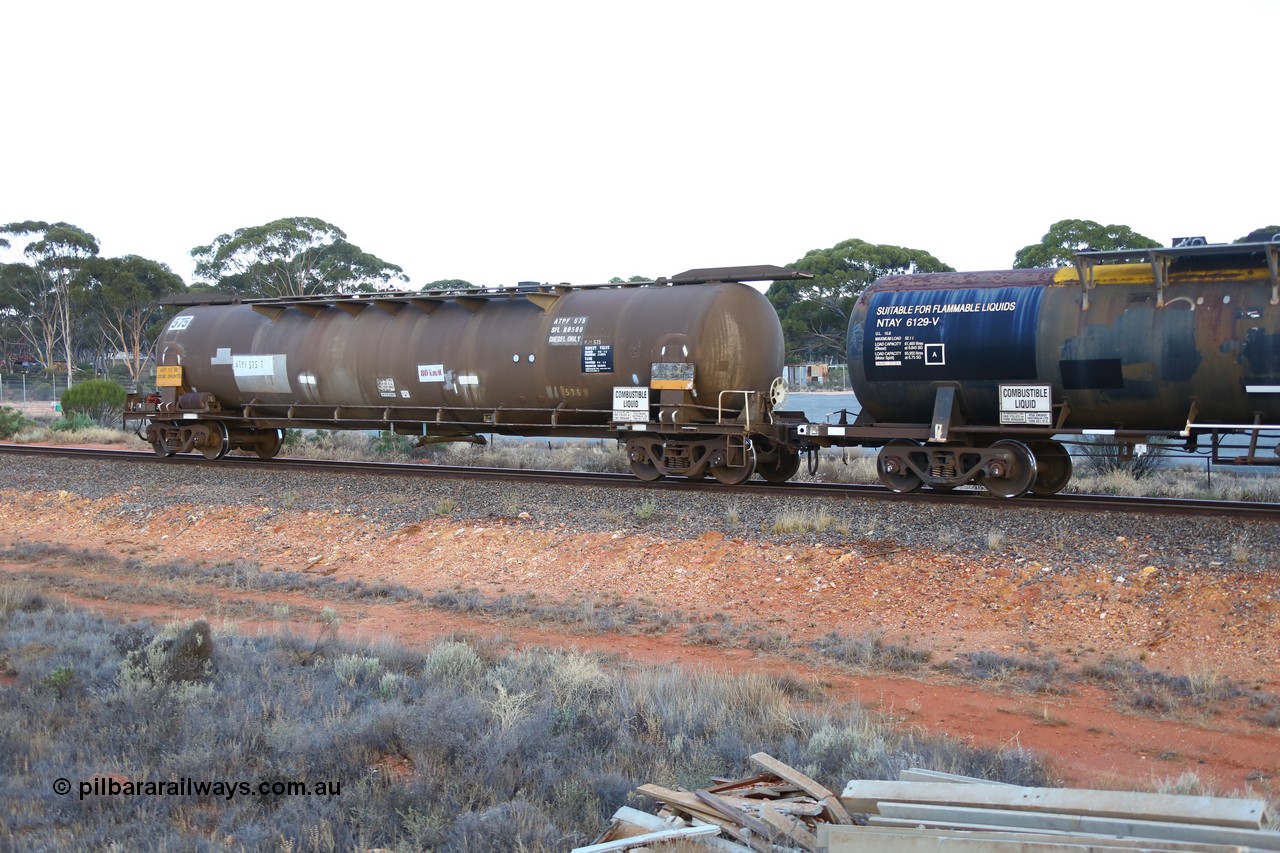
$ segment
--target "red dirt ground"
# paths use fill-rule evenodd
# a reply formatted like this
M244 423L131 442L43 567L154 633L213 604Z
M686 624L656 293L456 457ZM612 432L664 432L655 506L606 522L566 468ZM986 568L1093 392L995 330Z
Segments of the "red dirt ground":
M936 663L966 651L988 650L1007 655L1053 654L1070 670L1108 655L1141 661L1151 670L1196 676L1198 685L1226 679L1280 697L1280 567L1193 573L1171 569L1137 537L1118 540L1115 564L1068 570L991 553L976 557L947 552L907 553L882 542L849 541L838 547L778 544L711 533L690 541L644 532L587 533L533 517L482 524L443 518L392 530L347 513L288 512L277 508L186 506L155 512L144 528L121 522L119 511L127 496L88 501L63 492L0 492L0 544L43 543L98 550L147 562L255 560L263 572L289 570L401 585L428 595L444 590L477 589L487 597L534 592L538 602L617 607L629 604L681 615L666 634L585 633L571 625L506 623L413 605L356 603L307 595L173 585L147 579L124 601L53 591L71 603L118 617L210 618L218 631L219 615L240 604L289 604L300 622L313 627L320 607L333 606L350 638L385 639L417 647L451 633L506 636L518 644L595 650L646 663L786 675L822 684L830 702L856 701L884 711L907 724L983 746L1018 745L1048 757L1059 782L1086 787L1141 787L1191 771L1226 792L1245 787L1275 801L1280 770L1280 728L1262 723L1243 701L1227 699L1159 718L1125 709L1125 698L1080 681L1062 696L1023 692L1010 685L968 681L927 668L910 677L887 677L737 648L687 644L685 629L720 613L733 623L786 632L797 643L837 630L852 637L872 631L931 650ZM9 576L86 574L85 561L55 560L32 565L0 564ZM129 582L127 570L99 580ZM262 625L242 619L237 629L256 630Z

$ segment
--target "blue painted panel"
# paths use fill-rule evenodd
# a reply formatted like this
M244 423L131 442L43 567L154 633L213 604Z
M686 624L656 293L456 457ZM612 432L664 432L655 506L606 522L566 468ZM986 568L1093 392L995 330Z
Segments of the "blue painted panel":
M1036 329L1044 287L1013 287L907 291L899 290L877 292L870 297L862 335L863 365L868 381L909 381L1036 380Z

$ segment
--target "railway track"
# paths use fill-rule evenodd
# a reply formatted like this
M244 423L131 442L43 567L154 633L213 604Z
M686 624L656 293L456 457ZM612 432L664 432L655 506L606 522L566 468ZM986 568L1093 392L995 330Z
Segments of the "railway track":
M630 474L431 465L403 463L314 460L283 458L264 460L248 456L230 456L211 462L195 454L159 458L151 452L33 445L0 445L0 455L68 458L145 465L217 466L242 469L308 471L336 471L377 475L604 486L623 489L668 490L706 490L737 494L837 500L871 500L961 505L1011 511L1045 509L1079 512L1116 512L1280 521L1280 504L1274 503L1169 498L1066 494L1048 497L1032 496L1011 500L1003 499L981 490L934 491L925 489L909 494L897 494L880 485L795 482L776 486L758 480L737 486L727 486L712 480L665 479L653 482L642 482Z

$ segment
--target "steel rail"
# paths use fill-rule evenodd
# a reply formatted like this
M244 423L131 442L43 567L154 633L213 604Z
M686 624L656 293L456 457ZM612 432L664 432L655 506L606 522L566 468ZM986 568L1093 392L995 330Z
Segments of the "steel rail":
M880 485L797 482L775 485L756 480L733 487L712 480L694 481L676 478L645 482L629 474L550 470L430 465L403 463L297 459L285 457L264 460L249 456L228 456L214 462L189 453L160 458L152 452L31 445L0 444L0 455L73 458L146 464L269 470L318 471L435 478L587 485L668 491L705 490L743 495L843 500L861 499L953 504L1005 511L1034 510L1055 510L1224 517L1280 521L1280 503L1074 494L1004 499L982 490L959 489L947 492L924 489L908 494L895 493Z

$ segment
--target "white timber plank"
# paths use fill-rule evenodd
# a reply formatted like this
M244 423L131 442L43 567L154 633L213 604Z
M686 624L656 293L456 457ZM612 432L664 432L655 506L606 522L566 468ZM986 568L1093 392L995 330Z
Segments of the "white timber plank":
M980 834L1078 844L1084 843L1105 844L1108 849L1145 849L1155 846L1171 853L1247 853L1250 848L1240 845L1211 844L1146 838L1130 838L1107 834L1079 833L1054 830L1020 830L1008 827L940 821L926 821L878 816L871 816L868 820L868 825L873 827L916 830L921 829L955 832L976 836Z
M613 820L625 822L652 831L670 827L668 819L627 806L623 806L618 808L612 816Z
M899 829L833 825L828 828L825 839L828 853L946 853L1105 853L1168 853L1169 848L1156 841L1142 847L1113 846L1104 839L1035 838L1021 838L1005 833L981 833L918 829ZM1221 847L1222 853L1248 853L1243 848Z
M610 851L620 851L647 844L687 838L719 835L719 828L714 826L692 826L661 830L618 840L574 848L570 853L610 853Z
M1280 832L1273 830L1259 830L1170 822L1009 810L943 806L911 803L880 803L879 813L885 817L933 822L940 821L1024 829L1101 834L1158 840L1246 846L1256 850L1280 851Z
M1260 829L1265 805L1263 801L1197 796L1080 789L1039 788L942 782L913 782L853 780L845 788L841 800L850 812L878 814L877 802L915 802L940 805L996 808L1154 820Z
M899 772L899 781L916 782L931 782L935 781L995 785L1002 785L1010 787L1020 787L1009 783L988 780L980 778L918 768L910 768Z

